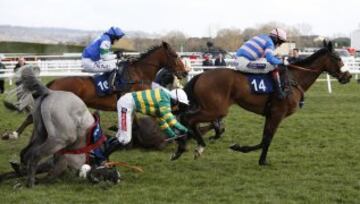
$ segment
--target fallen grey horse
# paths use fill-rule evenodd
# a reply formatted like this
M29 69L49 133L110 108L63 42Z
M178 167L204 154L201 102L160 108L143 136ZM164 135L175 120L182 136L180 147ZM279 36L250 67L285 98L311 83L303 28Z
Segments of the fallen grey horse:
M75 150L83 148L86 144L86 138L89 128L96 121L81 99L72 93L61 91L54 91L50 90L39 82L31 69L23 69L21 75L25 91L31 92L35 100L35 105L32 113L34 121L34 127L32 135L28 145L22 150L20 155L21 159L20 169L25 169L27 177L27 186L32 187L35 183L35 175L37 171L40 160L49 157L53 157L52 165L42 164L51 167L48 172L48 178L56 177L68 168L79 169L86 161L86 154L59 154L58 152L64 150Z

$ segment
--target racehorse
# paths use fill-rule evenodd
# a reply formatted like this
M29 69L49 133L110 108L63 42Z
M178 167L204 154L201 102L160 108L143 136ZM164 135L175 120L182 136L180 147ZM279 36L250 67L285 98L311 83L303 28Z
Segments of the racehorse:
M157 72L162 68L168 69L180 78L184 77L188 71L185 67L179 56L177 54L168 43L162 41L162 44L158 46L154 46L144 53L143 53L137 58L129 61L127 66L124 71L128 77L128 84L129 86L127 91L135 91L150 88L152 82L155 78ZM116 107L117 97L123 93L115 92L106 96L98 96L96 92L96 87L91 77L85 77L66 77L53 80L46 86L53 90L60 90L72 92L83 100L87 106L95 109L107 111L116 111ZM32 117L30 113L23 123L15 131L3 134L3 138L16 138L23 132L26 127L32 123Z
M40 83L34 75L33 70L25 67L21 71L21 77L25 92L31 93L35 100L35 105L32 114L34 123L34 127L31 138L27 146L22 150L20 155L21 159L20 167L26 171L27 179L27 186L32 187L35 182L35 175L38 168L38 164L41 159L53 156L54 158L51 170L47 168L50 177L55 177L60 174L68 167L79 169L86 161L86 154L73 154L75 155L60 154L59 152L65 150L78 150L88 145L87 141L87 136L95 121L94 117L91 114L82 100L71 92L59 91L54 91L49 89Z
M340 57L335 53L331 42L324 42L324 47L305 59L288 66L288 74L292 93L283 100L279 100L273 95L266 94L258 95L252 94L250 85L248 82L246 74L230 69L215 69L204 73L195 77L189 82L185 88L190 100L195 102L197 108L189 113L183 116L182 122L187 123L188 127L192 129L194 139L197 141L198 145L195 150L195 159L204 151L205 144L198 130L198 124L202 122L212 122L227 115L229 108L232 104L237 104L244 109L257 114L265 116L265 123L261 142L253 146L242 146L235 144L230 147L231 149L245 153L256 150L262 149L259 161L259 165L265 165L267 153L271 142L281 121L294 113L302 100L304 94L316 80L323 71L338 79L341 84L349 83L351 76L350 72L341 72L341 67L344 65ZM179 158L185 150L186 142L180 142L178 147L172 158L173 160Z

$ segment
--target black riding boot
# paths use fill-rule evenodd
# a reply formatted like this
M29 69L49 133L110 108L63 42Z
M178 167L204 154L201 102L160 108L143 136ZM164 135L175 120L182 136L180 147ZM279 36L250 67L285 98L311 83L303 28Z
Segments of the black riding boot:
M115 69L113 70L112 70L110 75L108 79L108 85L112 92L115 91L116 91L115 78L116 80L117 70Z
M123 149L124 147L124 145L120 143L117 137L113 137L109 139L105 142L104 149L104 155L106 158L110 158L109 157L114 151Z
M273 79L275 83L277 95L277 98L280 100L282 100L286 98L286 94L283 88L279 73L279 71L280 70L276 69L272 72Z

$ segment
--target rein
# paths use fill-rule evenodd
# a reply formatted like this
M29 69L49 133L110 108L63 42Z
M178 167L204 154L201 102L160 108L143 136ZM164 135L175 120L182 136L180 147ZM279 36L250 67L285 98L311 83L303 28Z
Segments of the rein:
M87 129L89 130L87 135L86 138L86 145L80 148L76 149L62 149L57 152L57 154L63 155L68 154L85 154L86 158L86 163L90 162L89 161L89 155L91 151L100 147L107 139L107 138L103 133L100 137L95 143L91 144L91 139L92 135L96 128L99 123L99 119L95 114L95 122Z
M125 78L128 78L125 80L126 84L142 84L140 85L146 84L150 84L153 82L150 80L132 80L129 74L129 70L127 66L124 70L124 72L126 76Z
M112 162L108 161L110 162L106 162L104 166L108 168L116 167L117 166L126 167L131 169L136 172L143 173L144 171L141 167L137 166L133 166L128 164L129 163L123 162Z
M287 66L298 70L301 71L307 72L316 73L320 72L321 70L314 69L316 70L311 69L307 69L303 67L292 64L290 64Z

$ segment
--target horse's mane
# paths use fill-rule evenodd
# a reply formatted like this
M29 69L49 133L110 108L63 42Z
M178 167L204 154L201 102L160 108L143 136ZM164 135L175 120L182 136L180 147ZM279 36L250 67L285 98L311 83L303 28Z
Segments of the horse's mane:
M322 48L316 51L316 52L309 56L301 60L295 62L294 64L300 66L302 66L310 64L321 56L327 53L328 52L329 52L328 48L324 47L325 48Z
M136 63L142 60L148 56L153 52L159 48L163 46L161 45L156 45L149 48L149 49L139 55L140 56L135 57L131 57L127 59L128 62L132 64Z

